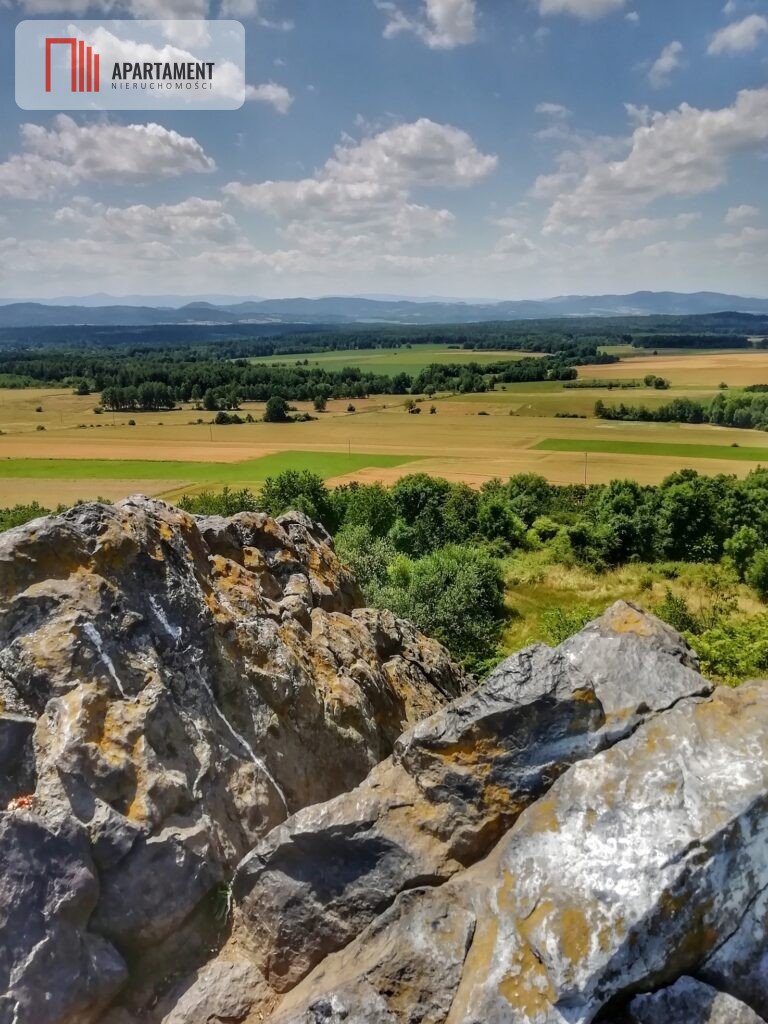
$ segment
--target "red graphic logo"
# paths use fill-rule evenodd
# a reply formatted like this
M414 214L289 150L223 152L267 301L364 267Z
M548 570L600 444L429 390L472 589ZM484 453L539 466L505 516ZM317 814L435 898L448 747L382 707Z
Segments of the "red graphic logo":
M86 46L83 40L78 40L74 38L55 38L47 37L46 41L45 80L45 92L52 92L52 74L51 61L52 49L54 45L66 45L70 46L71 92L100 92L100 57L98 53L94 53L92 45Z

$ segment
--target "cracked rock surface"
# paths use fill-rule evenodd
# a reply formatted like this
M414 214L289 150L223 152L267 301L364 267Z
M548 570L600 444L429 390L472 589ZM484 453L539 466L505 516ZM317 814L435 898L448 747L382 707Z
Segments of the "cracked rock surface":
M272 828L301 808L354 788L389 753L402 731L461 693L467 681L443 648L391 614L363 608L357 585L336 558L326 532L299 514L196 518L158 501L134 497L114 506L90 504L0 534L0 941L0 1024L81 1024L101 1020L116 996L125 1004L120 1013L144 1015L174 978L202 965L221 943L229 912L229 881L239 860ZM247 964L217 977L219 992L231 992L257 971Z

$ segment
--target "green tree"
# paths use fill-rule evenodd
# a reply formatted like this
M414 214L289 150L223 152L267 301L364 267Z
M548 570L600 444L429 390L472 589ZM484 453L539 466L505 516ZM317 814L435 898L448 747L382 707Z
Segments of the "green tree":
M275 423L283 423L288 421L288 405L285 399L279 396L271 396L267 402L264 417L264 422Z
M745 575L745 579L749 586L753 587L763 601L768 601L768 548L761 548L754 556L750 562Z
M318 521L330 531L334 531L337 525L334 508L328 491L322 478L309 470L286 470L274 477L268 478L265 482L261 492L260 499L263 506L271 515L276 516L288 511L301 511L313 520Z
M759 549L763 546L760 535L753 527L745 526L739 529L725 542L724 547L725 554L730 558L740 579L744 579L748 568Z
M391 491L398 519L403 523L398 529L400 538L408 537L410 546L399 548L408 554L418 557L444 545L446 538L444 511L446 502L452 487L446 480L431 477L423 472L404 477L395 484Z
M491 663L498 657L498 646L505 617L504 598L504 580L500 563L479 547L450 545L414 561L402 558L395 562L390 571L390 582L379 594L379 601L397 614L413 621L426 633L444 643L454 656L473 669Z

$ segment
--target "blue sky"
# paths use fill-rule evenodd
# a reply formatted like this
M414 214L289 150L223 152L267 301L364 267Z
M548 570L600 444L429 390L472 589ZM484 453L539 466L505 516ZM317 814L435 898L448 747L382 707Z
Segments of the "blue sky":
M0 296L49 297L62 294L204 292L267 296L375 293L510 298L652 289L713 290L768 296L768 0L634 0L158 0L0 0ZM248 100L240 111L65 114L20 111L13 99L13 29L22 17L239 17L246 27Z

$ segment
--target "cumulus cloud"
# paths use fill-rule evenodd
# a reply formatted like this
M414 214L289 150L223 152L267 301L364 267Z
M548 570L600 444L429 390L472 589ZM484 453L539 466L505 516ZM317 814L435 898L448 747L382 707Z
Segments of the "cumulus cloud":
M330 249L341 240L361 247L378 237L398 246L422 237L440 235L453 223L451 211L414 203L411 192L420 187L460 188L480 181L496 169L497 157L482 153L465 131L422 118L416 122L398 125L358 142L344 140L314 177L297 180L267 181L254 184L230 183L224 193L249 208L263 212L281 222L283 233L305 246L319 250Z
M674 41L664 47L661 53L651 66L648 73L648 79L653 88L662 88L668 84L673 73L683 65L682 56L684 49L683 45L678 41Z
M594 20L623 9L625 5L625 0L538 0L539 10L542 15L568 14L584 20Z
M245 95L246 100L269 104L279 113L284 115L288 113L294 101L294 97L286 87L273 82L269 82L256 86L246 86Z
M609 245L624 241L634 241L657 234L662 231L683 230L700 219L700 213L684 213L675 217L663 218L649 218L625 219L614 224L607 228L591 230L587 236L588 240L594 244L604 244Z
M85 181L99 181L109 184L131 180L174 177L185 173L211 172L216 165L197 141L154 123L122 125L106 122L78 124L70 117L62 114L55 117L51 129L30 123L21 125L22 149L0 165L0 197L16 199L41 199Z
M729 225L734 225L743 224L744 222L756 219L760 216L761 212L759 208L751 205L743 204L728 209L725 218L725 223Z
M70 205L60 208L54 215L54 222L60 225L75 225L79 234L98 239L123 240L138 243L159 240L172 247L175 243L228 242L238 237L236 220L226 211L223 201L191 197L176 204L147 205L139 204L123 207L108 206L100 203L95 204L86 199L75 199Z
M731 106L714 110L695 108L686 103L667 113L630 110L636 127L625 145L628 151L622 160L602 160L588 152L580 157L574 153L560 155L561 169L557 175L544 177L537 183L536 194L555 196L546 221L549 231L565 230L582 222L619 216L625 211L643 207L660 198L690 196L713 190L726 181L729 161L735 154L758 149L768 141L768 88L741 91Z
M738 22L733 23L720 30L713 36L708 48L708 53L714 55L727 53L731 54L755 50L761 38L768 30L768 18L757 14L753 14Z
M758 228L750 226L744 226L740 232L720 236L715 240L718 248L730 250L741 250L768 249L768 228Z
M378 8L387 14L387 19L384 31L385 38L393 38L403 33L413 33L429 47L435 49L451 49L473 42L476 37L476 19L477 13L476 0L424 0L418 13L412 16L405 13L399 5L391 0L374 0Z

